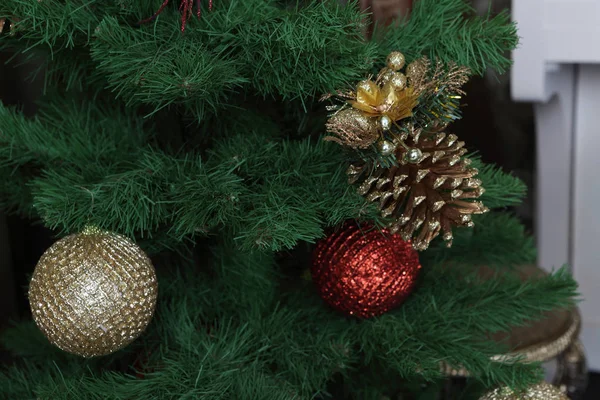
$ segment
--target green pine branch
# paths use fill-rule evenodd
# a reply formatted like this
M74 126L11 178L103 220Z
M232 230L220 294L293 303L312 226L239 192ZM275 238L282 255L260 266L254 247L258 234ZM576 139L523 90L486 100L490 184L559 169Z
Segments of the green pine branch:
M496 166L491 164L484 164L478 157L470 157L473 161L472 166L479 171L477 178L481 180L484 184L485 191L480 199L489 209L497 208L501 208L519 205L526 194L527 189L525 183L511 173L506 173Z
M451 248L446 248L446 244L440 240L436 240L428 251L423 254L426 260L433 263L474 264L505 267L522 264L534 264L537 256L534 239L526 233L524 227L519 219L507 213L499 212L490 213L474 217L475 228L460 228L454 230L454 240Z
M109 358L85 360L49 347L37 329L30 325L7 331L2 341L14 351L26 357L28 361L0 372L0 389L15 398L46 397L57 399L108 397L112 399L182 397L209 399L217 394L232 398L250 398L277 383L276 398L284 393L296 398L310 398L326 391L327 384L334 374L340 379L362 383L363 388L375 385L377 379L362 373L362 368L377 365L401 379L440 379L439 361L467 367L476 379L491 387L500 382L521 386L539 379L540 369L536 364L506 365L490 362L490 357L506 350L503 345L487 341L487 333L506 330L527 320L540 318L545 311L571 305L577 285L564 270L534 281L522 282L509 272L489 281L477 277L477 269L463 267L452 268L424 264L419 285L403 306L380 317L361 321L345 317L328 308L318 296L310 283L300 284L295 277L277 305L270 300L280 284L280 279L263 279L251 272L261 256L237 251L220 258L229 246L224 242L213 258L202 258L201 267L178 263L176 269L168 258L159 262L161 289L157 313L147 333L128 348ZM222 278L240 274L249 277L249 282L223 282ZM124 358L134 367L123 368L117 361ZM252 281L259 284L252 290Z
M153 4L116 1L63 2L56 0L38 2L8 1L0 10L0 16L18 16L17 36L8 42L27 56L35 48L47 53L50 48L49 62L43 67L51 72L46 78L55 83L67 80L73 88L80 82L106 82L113 95L132 105L148 105L155 111L173 105L184 105L199 120L220 110L230 110L240 104L246 94L252 93L265 97L280 97L284 100L300 99L302 103L322 94L347 88L366 76L376 64L380 65L390 50L401 50L411 60L423 55L459 63L480 74L488 67L503 71L511 64L505 53L517 46L516 30L506 13L479 18L464 0L421 0L416 2L410 20L376 35L377 40L367 43L362 39L363 21L355 2L343 7L337 0L311 2L283 8L276 1L250 0L242 2L221 0L212 13L205 13L200 21L190 21L185 35L181 35L179 14L175 7L168 8L153 22L141 26L136 22L153 13ZM60 50L78 47L77 55L86 58L90 52L93 62L82 63L69 51Z
M365 202L347 182L345 156L335 144L309 139L294 141L273 140L272 134L256 134L256 125L234 125L239 133L226 133L221 140L215 138L213 148L206 157L165 152L145 145L155 139L135 114L112 107L100 107L97 103L54 96L53 101L44 105L35 119L27 119L14 110L0 107L0 123L6 127L0 150L0 164L5 170L4 202L13 208L34 209L48 226L66 233L77 232L90 223L131 236L149 238L162 235L165 247L172 247L186 238L227 229L241 248L278 250L293 247L300 241L312 242L323 236L323 229L353 218L378 220L376 207ZM514 205L522 193L523 183L493 167L480 165L481 175L486 187L485 203L493 207ZM495 226L505 232L514 232L512 225ZM478 255L490 259L492 252Z
M515 216L492 212L475 218L475 229L455 229L452 249L437 241L420 256L423 267L418 287L403 306L378 318L360 321L337 314L324 304L310 283L299 278L311 261L292 248L305 247L323 236L326 228L350 219L363 219L382 224L376 206L367 204L346 181L347 158L337 145L322 141L325 111L314 99L323 93L351 87L381 65L390 50L400 50L410 61L422 55L465 65L481 75L487 68L505 70L510 62L506 55L517 43L516 32L506 13L478 18L465 0L419 0L408 20L386 29L378 28L371 43L362 38L363 20L354 1L344 7L337 1L220 0L198 20L192 18L182 36L176 0L152 23L137 24L160 7L160 1L108 0L41 1L5 0L0 6L0 17L19 18L15 36L0 36L0 48L18 52L21 60L37 64L46 81L46 98L35 118L25 118L16 109L0 106L0 202L5 208L39 217L62 234L77 232L90 223L137 238L147 251L182 250L178 257L159 259L160 298L155 319L143 337L116 355L86 361L53 348L32 323L17 326L4 334L3 345L24 359L0 372L0 391L12 398L93 399L169 398L302 399L328 396L332 378L363 398L376 398L397 387L382 384L383 377L403 378L415 382L440 379L439 361L468 368L485 387L503 383L521 386L539 379L539 365L490 363L490 357L506 350L503 345L487 341L488 335L542 316L548 310L573 306L577 285L564 270L528 283L516 279L511 267L535 262L533 242ZM515 206L525 193L523 182L473 157L486 190L481 200L491 209ZM482 280L477 271L479 266L495 266L495 279ZM182 249L193 238L200 245L190 264L190 249Z
M488 67L503 73L512 64L508 53L517 46L518 40L515 24L511 23L510 14L505 11L494 16L478 17L469 2L458 0L419 0L414 3L409 20L401 22L397 28L383 31L376 35L380 42L380 59L393 50L402 51L410 61L424 55L434 60L439 59L445 62L453 61L460 65L469 67L474 73L482 75Z

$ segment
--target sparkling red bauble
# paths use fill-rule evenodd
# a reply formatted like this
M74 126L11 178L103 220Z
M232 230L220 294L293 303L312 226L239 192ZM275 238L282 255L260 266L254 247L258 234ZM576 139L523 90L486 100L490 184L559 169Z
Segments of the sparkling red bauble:
M380 315L400 305L413 290L421 267L417 252L409 242L405 241L398 235L392 235L386 230L379 230L367 225L347 222L342 228L321 241L317 245L311 270L312 278L321 297L334 308L346 314L364 318Z

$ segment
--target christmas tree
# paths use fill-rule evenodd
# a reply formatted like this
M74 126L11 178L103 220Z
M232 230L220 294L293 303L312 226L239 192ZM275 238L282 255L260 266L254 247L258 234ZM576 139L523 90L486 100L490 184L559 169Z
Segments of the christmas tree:
M542 380L540 363L497 358L511 350L507 342L493 337L544 316L548 311L573 307L577 285L564 269L523 281L517 266L535 263L535 245L511 210L525 196L525 184L496 166L484 164L450 124L461 116L462 83L489 68L502 72L511 65L507 53L517 45L517 32L507 13L479 18L464 0L417 0L410 17L385 27L365 28L365 16L356 2L259 0L199 2L108 0L2 0L0 48L36 64L45 89L35 117L25 117L19 108L0 106L0 194L3 210L33 217L55 232L57 241L41 259L28 289L33 317L4 332L2 342L18 359L0 372L0 393L11 399L333 399L432 398L451 370L466 370L474 398L499 385L521 390Z

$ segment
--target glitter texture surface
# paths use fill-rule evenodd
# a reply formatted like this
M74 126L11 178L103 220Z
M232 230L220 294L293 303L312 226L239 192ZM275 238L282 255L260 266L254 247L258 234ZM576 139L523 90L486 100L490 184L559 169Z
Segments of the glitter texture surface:
M475 178L478 169L470 167L472 160L465 156L468 152L456 135L445 133L448 124L459 117L460 99L465 93L462 87L469 79L470 70L453 62L431 61L425 56L410 63L402 74L406 58L399 52L391 52L387 59L387 66L381 69L375 79L363 80L357 84L355 91L340 91L330 96L344 102L329 119L326 126L329 135L325 139L356 150L370 148L375 144L380 144L370 151L358 153L348 171L350 184L358 184L358 192L369 202L377 203L382 217L388 218L390 233L401 233L403 240L411 240L413 247L420 251L426 250L434 238L441 235L449 248L453 243L453 227L474 227L473 215L489 211L478 198L484 193L481 181ZM378 120L378 126L374 130L368 120ZM380 147L383 142L391 142L393 146ZM343 107L352 106L351 111Z
M143 332L152 318L157 298L157 281L154 268L149 258L138 246L124 236L95 230L89 230L83 233L69 236L57 242L46 251L36 266L29 289L29 300L35 322L51 343L68 352L85 357L105 355L125 347Z
M403 68L405 64L405 58L403 54L397 51L394 51L389 54L387 58L387 62L388 68L389 68L393 71L397 71Z
M524 392L517 392L505 387L496 389L480 398L480 400L569 400L567 396L562 393L559 389L545 382L530 387Z
M360 111L353 108L340 111L331 117L326 126L328 130L334 136L327 136L325 140L331 141L357 149L363 149L367 148L377 141L380 136L376 119L370 118Z
M380 231L369 226L347 223L341 229L323 240L316 247L311 271L313 280L322 298L334 308L346 314L364 318L380 315L401 304L413 290L421 266L419 262L418 254L412 247L410 243L403 240L400 235L390 235L387 230Z

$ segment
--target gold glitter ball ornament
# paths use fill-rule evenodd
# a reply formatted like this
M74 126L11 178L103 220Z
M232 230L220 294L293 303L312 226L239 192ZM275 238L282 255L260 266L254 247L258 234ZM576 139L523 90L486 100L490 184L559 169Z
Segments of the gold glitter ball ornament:
M88 227L84 232L66 237L56 242L43 254L36 267L29 288L29 300L35 322L51 343L65 351L85 357L92 357L110 354L128 345L143 332L151 320L155 309L158 289L155 271L151 261L141 248L124 236Z
M543 382L532 386L522 392L516 392L506 387L498 388L484 395L480 400L569 400L568 397L557 388L547 383Z
M403 74L398 72L394 72L389 78L389 81L393 87L397 90L402 90L406 88L407 84L407 77Z
M409 79L415 79L416 77L420 77L426 74L429 68L427 60L423 59L418 59L409 64L406 69L406 74Z
M398 71L404 67L405 63L405 56L401 53L397 51L394 51L389 54L387 58L387 67L394 71Z

